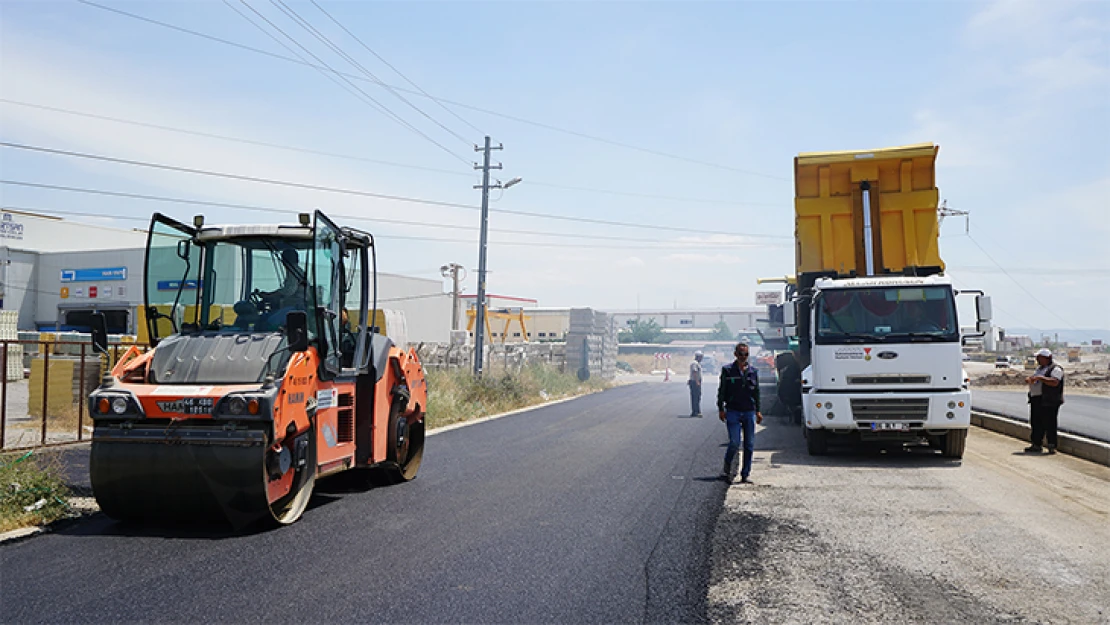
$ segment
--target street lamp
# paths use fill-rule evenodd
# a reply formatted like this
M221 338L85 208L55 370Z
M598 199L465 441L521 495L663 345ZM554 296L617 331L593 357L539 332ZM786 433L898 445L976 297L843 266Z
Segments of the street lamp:
M482 188L482 197L479 259L476 310L474 374L479 377L482 372L486 309L485 297L486 293L486 256L488 225L488 214L489 188L506 189L521 182L522 178L516 177L503 184L499 183L491 186L489 182L490 158L490 139L486 136L484 149L483 182L478 188Z

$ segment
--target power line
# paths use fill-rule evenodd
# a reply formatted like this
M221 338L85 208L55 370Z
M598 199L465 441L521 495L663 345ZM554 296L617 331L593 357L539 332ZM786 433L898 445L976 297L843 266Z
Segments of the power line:
M992 303L992 306L1001 312L1007 315L1027 327L1035 329L1039 332L1040 330L1033 325L1028 323L1028 322L997 305ZM954 284L963 291L972 290L963 286L960 281L953 277L952 278Z
M660 250L703 249L735 248L742 245L733 243L713 243L668 241L657 244L629 245L574 244L526 241L498 241L490 244L501 247L512 246L581 249L591 249ZM78 216L124 220L148 223L148 219L136 217L106 215L99 213L79 212L11 205L2 205L0 210L8 210L29 215L55 215ZM478 242L473 239L447 238L407 235L379 235L375 238L379 243L395 240L408 240L472 245ZM342 217L356 221L375 221L372 219L333 214L334 217Z
M485 135L486 133L432 96L371 48L314 0L310 0L313 5L365 49L416 89L424 96L437 104L441 108L461 121L480 134Z
M244 0L239 0L243 5L318 62L324 68L304 62L326 76L325 69L341 79L375 105L374 108L402 126L433 144L454 158L468 165L471 163L455 153L402 118L352 82L345 73L339 72L267 18ZM261 26L248 18L248 22L263 32L267 31ZM368 103L361 98L357 98L364 103ZM225 4L231 5L225 0Z
M95 189L0 179L0 184L61 191L164 202L235 209L265 213L281 213L293 215L303 212L295 209L211 201ZM617 236L493 228L490 232L564 238L589 239L647 243L681 243L680 241ZM403 225L423 227L477 231L478 226L472 226L401 220L329 212L329 215L355 221ZM69 213L54 211L58 214L67 214L76 216L105 217L99 213Z
M232 142L335 158L424 171L468 178L474 174L450 170L367 158L354 155L318 150L311 148L262 141L127 119L22 101L0 98L1 103L129 125ZM651 194L600 188L576 186L539 181L529 177L528 185L541 186L583 192L662 200L675 202L730 206L758 206L777 207L779 204Z
M1015 278L999 263L968 233L968 238L984 255L1022 290L1034 301L1041 305L1045 309L1072 329L1079 330L1075 326L1061 316L1054 310L1048 306L1027 289L1022 283Z
M391 86L383 82L369 70L346 52L294 10L281 0L269 0L272 4L292 19L322 43L368 77L380 84L396 97L424 117L468 146L473 146L472 142L437 120L422 109L407 99Z
M364 162L395 167L406 168L469 178L473 174L457 171L367 158L354 155L331 152L302 147L192 130L127 119L15 100L0 98L0 103L14 105L94 119L202 137L309 154Z
M59 155L200 175L205 175L236 180L342 194L471 210L479 210L476 206L458 203L423 199L317 185L205 170L111 157L0 141L0 147L6 147ZM773 239L792 239L788 236L760 234L723 232L672 226L653 225L578 217L574 217L534 212L504 209L496 209L498 213L557 220L615 226L705 234Z
M783 181L792 181L791 178L758 172L641 147L547 124L439 97L425 96L419 92L394 86L398 91L430 98L439 102L545 129L656 156L759 177ZM89 0L76 0L83 4L141 21L270 57L299 64L320 68L306 61L274 53L196 31L177 26L110 7L98 4ZM357 75L341 72L336 73L356 80L374 81Z

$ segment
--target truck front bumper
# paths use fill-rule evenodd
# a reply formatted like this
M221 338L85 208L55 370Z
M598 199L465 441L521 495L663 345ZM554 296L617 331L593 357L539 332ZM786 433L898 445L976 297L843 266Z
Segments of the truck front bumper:
M824 429L840 432L870 433L882 437L904 434L922 435L941 434L953 429L969 429L971 418L971 401L970 391L957 391L921 393L900 392L852 393L826 393L811 391L802 397L806 427L813 429Z

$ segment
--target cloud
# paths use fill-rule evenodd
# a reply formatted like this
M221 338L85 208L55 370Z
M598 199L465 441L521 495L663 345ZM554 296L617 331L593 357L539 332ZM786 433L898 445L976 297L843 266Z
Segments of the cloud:
M644 260L637 256L632 256L619 260L616 264L621 267L640 267L646 264Z

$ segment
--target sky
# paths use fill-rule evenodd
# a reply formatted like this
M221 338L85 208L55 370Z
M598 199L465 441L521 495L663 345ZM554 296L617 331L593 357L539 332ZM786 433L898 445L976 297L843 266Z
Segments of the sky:
M480 195L475 145L492 136L495 180L523 182L491 193L487 288L490 293L538 299L541 306L589 306L600 309L749 307L755 305L756 279L793 273L793 157L799 152L865 149L925 142L938 143L937 182L947 206L970 213L941 223L941 254L958 288L991 294L996 325L1037 331L1102 329L1110 324L1110 2L364 2L255 0L219 2L1 1L0 6L0 142L284 182L265 183L6 147L0 148L1 205L125 228L143 228L155 210L185 221L202 212L210 223L291 222L295 213L320 209L338 222L374 232L381 271L439 279L441 265L454 262L468 269L463 292L476 292ZM29 183L253 207L216 206L31 187ZM320 68L276 57L305 58Z

